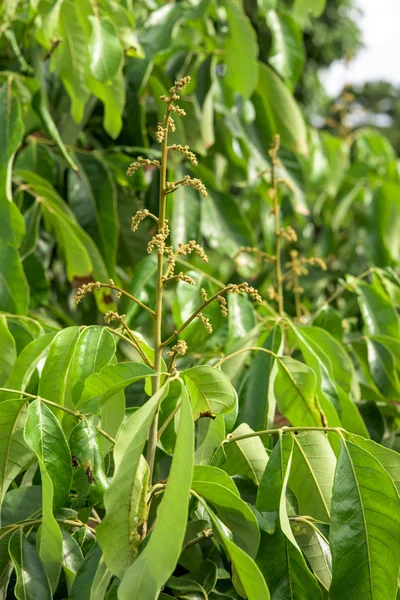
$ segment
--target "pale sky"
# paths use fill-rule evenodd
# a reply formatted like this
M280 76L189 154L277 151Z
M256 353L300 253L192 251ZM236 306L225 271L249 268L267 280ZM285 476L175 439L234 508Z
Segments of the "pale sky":
M400 0L357 0L357 4L364 13L360 21L360 25L363 35L365 47L350 64L347 69L344 64L338 62L333 64L327 73L323 74L322 79L330 95L338 94L347 82L354 83L361 83L365 81L383 79L400 85Z

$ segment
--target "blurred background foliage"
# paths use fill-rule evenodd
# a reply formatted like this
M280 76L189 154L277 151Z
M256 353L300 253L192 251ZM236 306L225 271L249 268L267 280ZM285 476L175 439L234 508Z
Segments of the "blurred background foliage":
M397 275L400 253L400 181L396 150L400 145L395 125L399 120L396 90L386 83L366 85L361 89L349 87L333 102L327 97L319 78L320 71L336 60L349 60L363 44L353 0L190 0L170 2L151 0L4 0L1 6L0 69L0 160L1 176L0 309L10 315L23 315L21 345L34 337L37 323L46 330L68 325L102 323L101 314L113 307L112 297L100 292L77 307L72 300L77 287L89 281L112 278L150 304L154 303L154 257L146 255L146 243L153 231L145 223L134 236L130 230L131 217L139 207L156 211L158 174L152 167L128 179L125 169L138 155L156 159L160 152L154 136L164 105L158 98L176 79L188 74L193 78L185 96L186 119L178 123L172 142L189 144L200 160L196 173L208 188L208 198L200 198L194 190L181 188L169 202L168 209L173 231L173 244L195 238L205 245L211 261L205 266L190 256L182 267L198 279L196 289L180 285L167 291L171 309L170 324L182 322L189 306L198 302L199 287L218 286L218 282L250 280L266 298L273 279L272 267L247 254L236 255L241 246L255 246L272 254L274 238L268 186L269 150L274 133L281 134L280 175L289 181L292 189L282 192L282 226L293 226L299 234L295 246L303 255L323 257L329 267L325 273L313 268L302 280L305 308L315 310L341 287L346 286L345 275L357 275L376 267L375 282L398 306ZM237 298L239 319L224 325L218 314L213 315L214 335L192 328L199 351L216 350L253 328L257 320L246 300ZM358 329L361 317L355 296L345 291L334 305L350 329ZM149 333L152 323L133 306L126 315L130 326ZM170 180L192 171L179 155L170 165ZM293 316L294 304L289 290L285 308ZM263 310L266 315L274 313L275 305L266 300ZM376 112L388 116L376 122ZM356 121L361 109L364 120Z

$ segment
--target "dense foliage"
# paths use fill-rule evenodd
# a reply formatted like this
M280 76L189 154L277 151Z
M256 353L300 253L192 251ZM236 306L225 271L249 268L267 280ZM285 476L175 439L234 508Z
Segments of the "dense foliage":
M313 39L334 14L323 0L136 2L129 0L5 0L0 8L0 224L0 599L71 600L239 599L396 600L400 559L400 451L398 406L400 399L400 175L395 151L381 132L367 127L349 131L338 108L325 132L310 127L294 94L306 101L304 65L312 58Z

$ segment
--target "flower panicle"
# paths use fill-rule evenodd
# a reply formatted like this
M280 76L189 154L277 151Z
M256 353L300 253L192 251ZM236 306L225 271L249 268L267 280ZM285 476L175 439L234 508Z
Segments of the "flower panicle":
M126 173L128 176L132 176L135 172L141 168L144 168L148 166L153 166L159 169L160 169L160 162L157 160L146 159L140 156L137 158L135 162L131 163L127 169Z

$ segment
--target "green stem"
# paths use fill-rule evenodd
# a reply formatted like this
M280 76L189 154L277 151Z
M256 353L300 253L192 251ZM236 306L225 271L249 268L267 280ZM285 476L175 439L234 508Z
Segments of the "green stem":
M277 186L275 172L275 157L273 157L271 167L271 186L274 191L273 200L273 210L275 225L275 267L278 298L278 312L280 316L284 315L282 272L281 265L281 236L279 212L279 206L277 198Z
M222 358L216 363L213 366L216 368L226 361L244 352L258 351L267 353L267 354L271 355L275 358L279 357L273 352L267 349L260 347L247 347L238 350Z
M119 293L124 295L137 304L142 308L154 316L156 315L155 311L146 305L137 298L118 286L112 284L108 284L100 282L101 287L106 288L112 289L118 292Z
M13 393L25 396L30 399L38 399L49 405L61 410L66 413L71 415L78 419L86 419L85 415L79 411L75 411L45 398L22 391L8 388L0 388L0 392ZM100 434L114 444L116 443L116 440L98 426L96 428Z
M229 290L229 286L227 286L221 290L217 292L207 300L203 302L203 303L177 330L176 329L170 337L161 344L162 348L163 348L171 343L204 309L206 307L218 297L224 293Z
M221 443L224 444L235 442L245 439L255 437L260 437L260 436L277 434L292 433L296 434L296 432L307 431L313 431L334 432L342 436L345 429L338 427L313 427L285 427L273 429L266 430L262 430L257 432L252 432L248 434L243 434L238 436L234 436L228 437Z
M156 301L155 316L154 343L154 368L156 375L152 381L152 391L153 395L160 389L161 379L161 363L163 346L161 338L162 334L162 310L163 288L162 278L163 276L163 254L158 247L157 268ZM166 190L167 168L168 140L168 131L169 127L168 123L171 107L168 105L164 119L164 124L165 134L162 143L162 152L160 164L159 208L158 225L158 232L161 232L165 226L166 212ZM146 457L150 471L149 480L150 486L152 483L157 442L158 422L158 409L152 423L149 434Z

